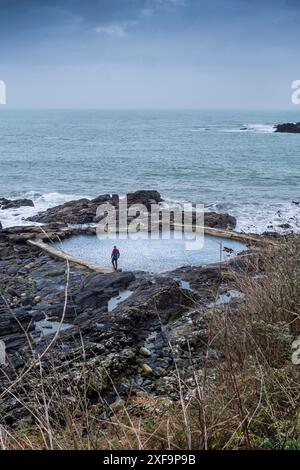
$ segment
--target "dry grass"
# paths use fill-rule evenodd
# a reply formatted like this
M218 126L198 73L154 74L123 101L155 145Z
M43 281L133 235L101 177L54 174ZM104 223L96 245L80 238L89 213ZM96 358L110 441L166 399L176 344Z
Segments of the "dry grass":
M29 390L23 379L15 381L6 392L29 410L31 420L17 429L0 426L0 446L4 449L225 449L300 449L299 390L300 366L292 364L292 342L300 333L300 241L294 239L266 249L253 266L250 261L242 272L232 274L236 281L236 286L244 295L244 301L235 306L213 311L208 321L208 331L207 358L211 349L219 351L219 360L212 366L210 361L200 369L195 365L193 374L189 380L182 380L180 368L175 367L174 374L178 389L179 401L172 401L166 397L156 397L145 394L124 399L120 397L111 407L100 401L93 405L89 399L91 388L97 388L91 371L82 366L79 380L64 382L55 367L44 377L42 361L30 369L31 381L40 385L34 390Z

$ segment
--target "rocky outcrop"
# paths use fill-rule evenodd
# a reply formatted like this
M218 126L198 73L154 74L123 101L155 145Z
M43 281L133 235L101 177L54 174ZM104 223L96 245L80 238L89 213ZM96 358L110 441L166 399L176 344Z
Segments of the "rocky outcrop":
M4 198L0 198L0 209L4 210L7 209L11 209L23 207L27 206L28 207L34 207L34 204L32 200L28 199L21 199L11 200Z
M95 216L98 204L93 202L88 199L78 199L80 200L71 201L58 206L53 207L48 209L45 212L41 212L34 216L30 217L26 219L34 222L45 223L63 222L69 224L85 224L92 223Z
M69 224L88 224L97 221L96 214L98 207L102 204L109 203L117 209L119 206L119 196L115 194L114 195L104 194L106 195L101 195L91 200L86 198L68 202L62 205L54 207L29 218L30 221L44 223L63 222ZM157 191L145 190L127 194L128 201L128 205L137 204L144 204L149 210L151 205L162 201L160 194Z
M157 204L163 201L159 192L154 190L140 190L142 191L137 191L132 193L128 193L127 196L127 200L128 206L130 206L136 204L140 204L144 205L147 209L149 212L151 208L151 204Z
M226 230L229 229L234 229L236 226L236 222L237 224L236 218L227 213L206 212L204 216L204 222L205 226L213 228L222 229Z
M232 282L232 271L235 266L226 266L186 267L161 275L143 273L119 272L106 274L92 273L86 269L72 264L69 270L65 262L50 257L45 253L26 244L27 237L47 237L40 227L16 227L3 230L0 237L0 339L5 341L7 356L7 365L0 381L0 394L6 387L5 377L15 378L36 354L42 354L53 338L53 331L43 336L38 328L38 322L46 318L49 325L64 318L65 330L59 332L58 339L43 358L43 369L46 386L51 388L51 380L61 380L61 391L70 397L70 384L80 387L84 383L88 383L88 398L102 406L103 402L112 403L116 398L116 389L119 396L124 397L142 391L177 398L178 391L172 384L178 367L183 380L194 370L191 361L201 368L206 360L218 360L218 352L208 349L210 320L207 305L215 301L220 291L220 286L225 290ZM14 425L29 411L7 395L0 403L0 412L8 424ZM79 230L67 228L64 224L54 224L42 228L51 237L64 237ZM26 386L30 403L35 405L36 401L30 394L39 393L40 376L38 371L37 377L28 374ZM130 296L116 305L112 311L107 303L125 290L130 291ZM228 219L217 214L211 215L210 223L229 223ZM24 392L24 383L20 383L20 394ZM225 281L226 268L231 280ZM57 373L53 374L53 367L57 366ZM82 374L87 374L86 382ZM114 381L113 388L110 380Z
M300 133L300 122L296 122L298 123L289 123L279 124L275 126L275 132L282 133Z
M105 194L97 197L91 200L86 198L72 201L66 203L49 209L27 219L31 221L47 224L55 224L60 223L78 225L90 224L99 222L104 216L96 217L97 209L102 204L108 203L117 209L117 216L120 201L119 196L115 194L111 195ZM158 204L163 201L159 192L154 190L142 190L127 194L127 201L128 207L139 204L145 206L150 213L152 204ZM208 227L223 229L233 229L236 225L236 218L226 213L205 212L205 225ZM149 214L148 223L148 227L151 228L151 218ZM128 217L128 222L131 222L134 217ZM171 215L171 228L172 224L172 213ZM182 209L174 208L175 211ZM194 213L194 223L196 218Z
M80 307L80 311L86 308L92 308L105 306L106 310L108 301L113 295L118 295L119 290L125 290L131 282L135 281L135 276L130 272L119 272L121 273L101 274L95 273L88 276L82 284L77 294L73 294L75 303Z

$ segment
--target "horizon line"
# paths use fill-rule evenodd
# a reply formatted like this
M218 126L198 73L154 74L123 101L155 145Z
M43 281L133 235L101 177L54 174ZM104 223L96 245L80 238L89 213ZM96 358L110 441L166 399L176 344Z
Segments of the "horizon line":
M67 107L55 107L39 106L35 107L19 106L21 107L14 106L2 105L0 108L0 113L2 109L3 110L20 111L297 111L297 106L285 108L275 107L267 107L257 108L253 107L249 108L245 107L244 108L236 107L210 107L212 108L206 107L201 108L199 107L182 107L166 108L162 107L152 108L145 107L141 108L131 107L133 108L113 107L110 108L106 107ZM300 113L300 106L299 111Z

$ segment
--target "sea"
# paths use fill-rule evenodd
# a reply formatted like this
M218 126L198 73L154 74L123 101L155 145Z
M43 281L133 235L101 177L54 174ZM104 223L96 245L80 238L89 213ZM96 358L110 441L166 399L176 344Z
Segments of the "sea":
M34 202L35 208L24 207L19 209L0 210L0 219L4 227L27 224L26 217L76 198L87 197L92 198L104 193L117 193L121 195L140 189L157 189L169 203L185 202L202 203L210 210L228 212L237 218L237 231L261 233L265 231L300 231L300 135L274 133L274 124L300 121L300 110L244 111L234 110L16 110L0 107L0 197L15 198L31 198Z

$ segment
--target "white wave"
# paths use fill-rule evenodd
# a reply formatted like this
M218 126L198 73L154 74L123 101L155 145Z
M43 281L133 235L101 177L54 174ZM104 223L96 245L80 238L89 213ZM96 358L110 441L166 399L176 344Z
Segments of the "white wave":
M274 125L258 124L251 124L247 126L244 127L246 127L251 131L262 133L274 133L275 131L275 127Z
M219 212L227 212L237 218L237 225L236 230L242 232L262 233L266 231L275 231L281 233L287 233L289 232L300 233L300 205L291 203L275 204L258 203L246 204L234 204L233 203L217 203L209 205L207 210ZM23 207L15 209L0 210L0 217L3 227L32 225L34 224L26 219L51 207L57 206L69 201L86 197L92 197L84 195L77 195L65 193L53 192L42 194L31 191L18 196L32 199L35 205L34 207ZM181 206L184 201L180 200L173 200L169 199L161 206L166 207L169 203L173 208ZM283 228L283 224L289 224L289 228Z
M191 132L201 132L214 131L217 129L214 127L197 127L189 129Z
M224 129L220 129L219 132L234 133L244 133L248 132L257 133L262 133L267 134L276 132L275 131L275 127L274 125L262 124L245 124L238 128L234 128L228 129L229 128Z
M237 225L236 230L240 232L250 232L260 234L266 232L266 231L282 233L300 233L300 206L292 203L279 203L275 204L242 204L238 205L228 204L216 204L209 209L219 212L229 211L229 213L237 218ZM284 228L285 224L287 228Z
M274 133L276 129L274 125L268 124L264 124L258 123L260 124L242 124L238 127L229 127L223 128L216 125L208 126L201 126L188 129L191 132L201 132L199 133L208 132L232 133L265 133L263 134L270 133Z
M0 210L0 220L4 228L14 226L24 226L33 225L33 222L27 221L26 219L46 210L51 207L63 204L69 201L78 199L89 196L78 196L71 194L52 192L43 194L33 191L29 191L13 198L25 198L30 199L34 202L34 207L28 207L26 206L12 209Z
M300 233L300 204L288 203L278 203L274 204L260 203L234 204L225 202L212 204L206 207L206 211L214 211L220 213L228 212L230 214L236 217L237 221L236 231L240 232L261 234L267 231L282 233ZM182 207L183 201L175 200L167 200L168 204L172 207ZM288 223L288 228L282 227Z

